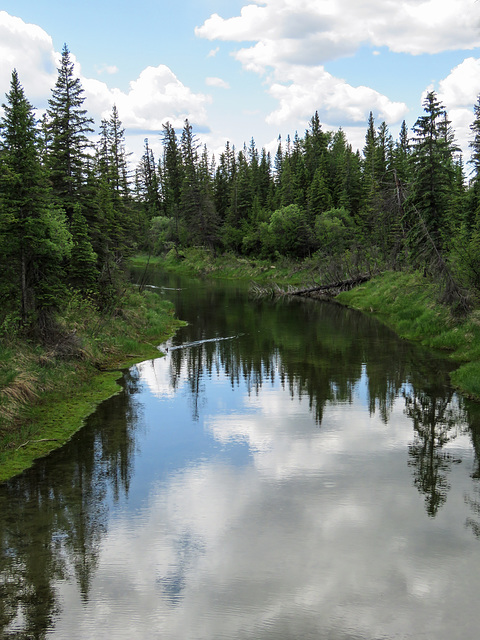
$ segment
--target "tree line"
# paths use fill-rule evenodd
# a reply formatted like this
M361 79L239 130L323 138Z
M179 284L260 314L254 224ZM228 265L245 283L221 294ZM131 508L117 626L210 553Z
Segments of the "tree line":
M480 100L474 107L472 130L472 168L469 183L445 107L432 90L424 97L424 113L417 119L410 135L404 121L396 141L383 121L378 127L370 113L363 152L353 151L343 131L324 131L315 112L303 136L279 141L274 157L264 149L259 150L253 140L238 151L228 142L217 160L200 145L187 119L180 133L168 122L162 127L162 156L156 159L147 139L140 163L132 170L125 145L125 133L115 105L109 118L101 121L98 143L91 143L94 123L84 107L84 93L66 45L44 117L39 122L14 69L0 124L0 317L4 333L23 331L43 338L51 334L56 311L75 294L90 298L102 312L115 306L122 284L124 261L135 251L144 250L160 254L173 249L180 258L184 247L200 245L217 252L231 251L247 257L269 260L315 260L324 276L340 277L383 268L421 268L442 280L446 300L465 310L480 291Z
M73 295L89 296L101 310L108 310L115 302L120 289L123 261L136 246L142 227L131 186L122 125L115 106L109 118L101 121L99 143L92 147L93 121L83 106L85 97L80 81L76 76L67 46L63 49L57 80L50 97L45 115L37 121L15 69L12 74L10 89L3 104L4 114L0 122L0 294L1 307L0 318L4 334L24 331L45 339L52 333L56 311Z
M460 151L446 109L434 91L429 91L424 98L424 112L416 121L410 133L404 120L395 141L384 121L377 126L370 112L362 153L353 150L341 128L335 132L323 130L316 112L302 138L280 140L274 157L264 149L258 150L253 139L238 152L227 143L217 162L196 140L188 120L179 136L168 122L163 126L163 155L157 162L146 140L144 154L136 175L137 202L142 202L149 224L144 242L157 252L194 245L207 246L214 252L228 250L247 257L274 260L285 257L295 260L314 259L324 278L343 279L369 270L417 268L438 279L443 287L443 299L460 311L468 310L480 292L480 182L480 99L474 107L471 142L472 154L468 180Z

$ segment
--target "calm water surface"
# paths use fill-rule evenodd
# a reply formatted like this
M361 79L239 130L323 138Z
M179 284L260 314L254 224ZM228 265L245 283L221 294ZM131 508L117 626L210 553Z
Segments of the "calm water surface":
M178 317L190 322L166 346L167 356L136 365L123 377L124 392L103 403L69 444L0 488L0 638L96 639L238 640L474 639L478 637L480 580L480 406L464 401L448 387L448 364L426 351L401 341L374 320L332 304L300 300L272 301L249 299L246 288L156 274L150 281L157 292L175 302Z

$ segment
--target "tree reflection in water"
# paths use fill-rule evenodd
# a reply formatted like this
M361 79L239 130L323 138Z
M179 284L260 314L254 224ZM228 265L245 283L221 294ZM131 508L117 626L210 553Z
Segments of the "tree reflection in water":
M61 612L54 586L55 581L75 579L84 602L88 600L91 582L96 569L100 545L107 530L108 514L108 498L114 502L128 493L138 419L134 395L138 384L134 372L125 376L125 391L110 400L109 414L105 416L105 405L101 405L82 430L65 447L46 458L38 461L34 467L0 487L0 538L3 552L0 557L0 634L2 638L43 638Z
M326 407L338 404L352 404L361 385L362 400L371 414L379 414L384 425L388 425L395 405L403 394L406 414L412 423L413 439L407 450L416 488L425 498L425 510L433 518L447 499L450 471L457 458L447 451L447 445L471 423L472 442L480 461L480 413L453 394L448 385L448 363L440 362L432 373L432 355L395 337L386 327L352 310L312 301L241 301L241 308L236 291L225 288L211 291L195 287L176 301L177 315L191 323L177 339L198 344L185 348L174 342L169 357L170 388L187 394L190 412L195 422L207 402L205 378L223 375L234 389L242 385L248 395L259 395L264 388L279 383L294 398L306 398L313 417L313 429L321 429ZM99 556L101 543L107 532L111 506L128 495L133 472L134 456L143 425L136 397L138 376L134 368L124 378L125 391L98 408L85 427L67 446L0 488L0 537L3 551L0 560L0 635L5 638L44 638L61 612L54 582L75 580L85 603L88 599ZM180 600L187 570L202 542L186 536L177 552L182 561L169 573L159 578L161 588L173 606ZM464 497L474 515L466 524L480 538L480 489L476 483L472 495ZM472 474L477 484L480 472Z
M445 503L450 486L448 480L448 473L452 464L461 461L450 453L442 451L446 444L454 439L458 434L459 425L465 425L465 412L459 399L450 392L442 396L418 390L405 394L405 412L412 420L414 432L414 440L409 447L409 465L413 467L414 484L425 497L425 507L429 516L434 517L441 506Z

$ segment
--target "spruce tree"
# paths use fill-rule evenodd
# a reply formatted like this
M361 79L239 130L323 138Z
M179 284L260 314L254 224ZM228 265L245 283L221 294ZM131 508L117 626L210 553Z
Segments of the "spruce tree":
M63 288L61 280L63 259L70 254L71 236L67 229L64 213L52 204L47 184L47 176L41 161L40 150L41 145L32 106L26 98L15 69L12 74L10 90L3 105L4 115L0 121L1 139L0 166L0 239L2 247L1 258L3 293L10 306L2 308L19 319L23 327L35 328L44 338L50 309L59 305Z
M412 185L412 201L425 226L425 230L439 250L446 246L453 227L453 222L451 218L451 208L452 202L451 195L455 177L454 160L454 154L458 149L455 145L450 125L445 108L438 99L434 91L428 93L424 101L424 114L418 118L413 128L414 133L412 158L414 170L414 177Z
M99 186L104 192L103 203L107 205L107 210L99 211L100 219L104 221L103 232L108 242L109 250L113 256L116 263L120 264L122 260L130 251L134 243L133 239L138 236L139 230L133 211L133 201L130 190L127 156L125 145L124 131L117 110L114 104L109 120L102 120L100 141L97 146L96 161L96 170ZM91 226L96 226L94 221Z
M71 220L75 204L79 202L84 184L86 169L86 156L89 145L88 134L93 132L92 126L93 120L88 116L83 104L85 99L80 80L74 74L74 65L71 60L68 48L64 45L56 83L52 93L47 111L49 132L49 140L47 150L47 159L53 190L58 202L65 210L69 220Z
M470 229L479 224L476 220L480 221L480 94L477 99L477 103L474 106L474 122L469 126L473 136L469 144L472 151L470 161L472 168L472 174L468 196L467 213L467 226Z
M144 153L137 168L136 175L137 195L141 200L143 204L147 221L155 217L163 215L164 210L160 192L160 179L153 152L149 145L148 137L144 140L145 148Z
M165 212L165 215L173 219L175 228L175 241L177 245L180 241L181 231L180 208L180 203L184 171L181 153L175 129L168 121L163 127L163 144L164 150L161 174L161 187Z

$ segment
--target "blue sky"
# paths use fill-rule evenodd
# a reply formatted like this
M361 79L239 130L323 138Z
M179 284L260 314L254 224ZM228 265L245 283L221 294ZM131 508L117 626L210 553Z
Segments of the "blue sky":
M45 107L56 77L56 67L62 47L65 42L78 63L77 71L85 90L87 108L98 124L115 103L127 132L127 142L136 159L141 153L145 136L156 153L160 153L161 124L168 120L179 129L187 116L201 141L217 156L228 140L238 148L253 137L258 146L274 150L278 136L303 134L311 115L318 110L324 129L337 130L341 125L353 146L362 148L370 109L379 125L384 119L395 137L404 118L410 128L422 111L422 100L425 90L434 88L448 109L459 142L467 153L473 106L480 91L480 3L473 0L280 0L148 0L107 2L88 0L78 3L53 0L3 0L0 12L0 94L8 91L12 68L16 67L28 98L39 110Z

